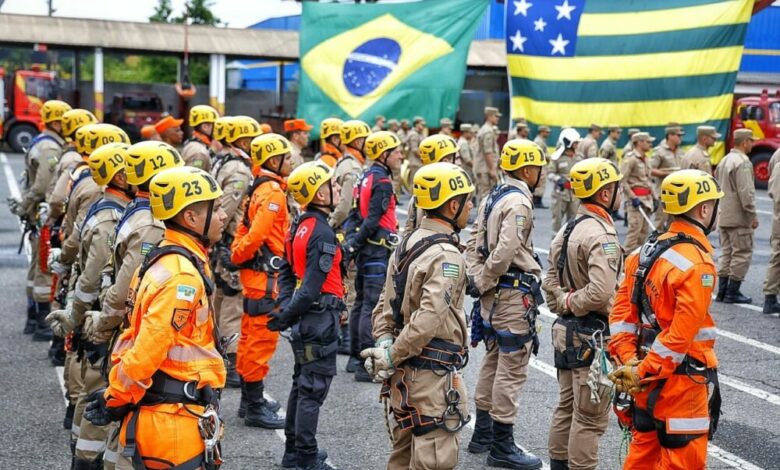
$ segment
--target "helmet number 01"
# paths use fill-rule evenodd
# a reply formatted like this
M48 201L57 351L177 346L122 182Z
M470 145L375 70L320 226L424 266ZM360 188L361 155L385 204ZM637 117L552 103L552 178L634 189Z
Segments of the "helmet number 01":
M464 188L465 186L462 176L458 176L449 179L449 186L451 190L455 190Z
M197 195L202 195L202 189L198 180L194 180L190 182L183 182L182 185L185 191L185 197L191 197Z
M696 182L697 186L697 190L696 194L699 195L703 194L708 193L711 189L709 181L703 180L704 181L700 181Z

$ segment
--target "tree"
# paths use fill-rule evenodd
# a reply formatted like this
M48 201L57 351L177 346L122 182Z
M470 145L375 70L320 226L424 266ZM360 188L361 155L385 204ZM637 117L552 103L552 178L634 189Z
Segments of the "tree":
M149 17L149 21L155 23L167 23L172 22L170 18L173 12L173 9L170 0L159 0L158 4L155 8L153 15Z

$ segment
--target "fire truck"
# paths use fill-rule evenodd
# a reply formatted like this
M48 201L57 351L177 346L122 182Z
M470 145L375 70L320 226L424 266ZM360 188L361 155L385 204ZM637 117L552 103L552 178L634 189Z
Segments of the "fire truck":
M769 95L768 90L764 89L759 96L750 96L736 99L733 107L730 130L726 145L727 150L732 148L732 137L735 129L746 128L751 129L758 140L755 142L753 150L749 156L753 164L756 187L760 189L766 189L771 171L769 167L769 161L772 155L780 146L780 89L776 92L774 97Z
M43 128L40 116L40 108L45 101L58 98L59 90L56 72L42 71L34 66L31 70L17 70L9 72L0 67L0 140L6 141L15 152L22 152Z

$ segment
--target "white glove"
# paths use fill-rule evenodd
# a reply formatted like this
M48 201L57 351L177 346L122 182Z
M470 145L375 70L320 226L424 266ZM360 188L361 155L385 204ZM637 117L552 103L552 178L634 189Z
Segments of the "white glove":
M75 322L70 309L67 308L62 310L56 310L48 314L45 320L50 326L54 335L61 337L64 337L73 332L75 326Z
M383 336L376 340L375 345L376 348L380 348L389 349L392 345L394 341L394 340L393 336L388 334Z
M554 313L561 315L572 313L570 309L568 308L566 300L569 292L559 287L546 287L542 287L545 295L545 299L549 309Z
M59 248L51 248L47 259L47 266L51 266L56 263L60 263L59 262L61 255L61 249Z
M389 348L381 348L369 348L361 351L360 356L365 359L364 365L368 373L372 375L375 381L383 381L391 377L395 371L392 361Z
M22 211L21 205L21 201L17 199L9 197L7 200L9 207L9 209L13 214L18 216L21 215Z

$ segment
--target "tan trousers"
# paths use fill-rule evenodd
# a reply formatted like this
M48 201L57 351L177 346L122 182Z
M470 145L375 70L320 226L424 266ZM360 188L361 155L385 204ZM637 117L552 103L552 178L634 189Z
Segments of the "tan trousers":
M78 398L84 387L84 384L81 372L81 363L77 360L75 352L67 352L64 367L64 378L68 395L69 402L75 406L74 413L74 417L71 431L73 439L79 438L79 428L81 417L80 413L77 421L75 412L78 411ZM83 414L83 406L81 410Z
M84 384L83 390L79 395L79 400L75 408L82 411L79 417L80 426L80 431L76 446L76 457L79 458L92 461L96 460L100 454L104 452L106 447L106 441L112 426L96 426L83 417L83 411L85 407L86 399L90 394L99 389L107 386L107 382L103 378L100 373L100 363L93 366L85 357L81 364L81 373ZM76 422L76 416L74 413L74 422Z
M30 235L31 254L31 258L28 270L27 279L32 281L32 294L33 298L36 302L47 303L50 301L53 281L53 277L51 273L45 273L41 272L39 260L39 236Z
M731 228L724 228L719 228L721 250L721 254L719 258L718 278L727 278L740 282L744 280L751 262L753 250L753 229L749 227Z
M770 241L771 251L771 256L768 265L763 291L764 295L775 295L780 294L780 218L776 209L773 219Z
M629 204L626 211L628 222L628 229L624 245L624 253L629 254L639 247L644 244L650 232L650 225L638 209ZM647 208L643 208L647 214Z
M438 429L420 436L414 436L411 429L402 430L394 423L392 431L394 442L390 457L387 466L387 470L447 470L455 468L458 464L460 433L450 433L443 429Z
M498 183L497 178L491 177L490 173L477 173L476 178L476 187L477 197L477 207L481 204L482 200L487 197L491 189Z
M243 312L243 297L240 292L233 296L225 296L224 292L221 288L217 288L214 294L214 309L216 318L221 336L228 337L236 333L240 333L241 323L241 319ZM237 353L237 340L228 347L227 353Z
M570 194L564 195L556 192L553 196L552 216L553 220L551 238L553 238L564 224L575 217L579 206L579 201Z

